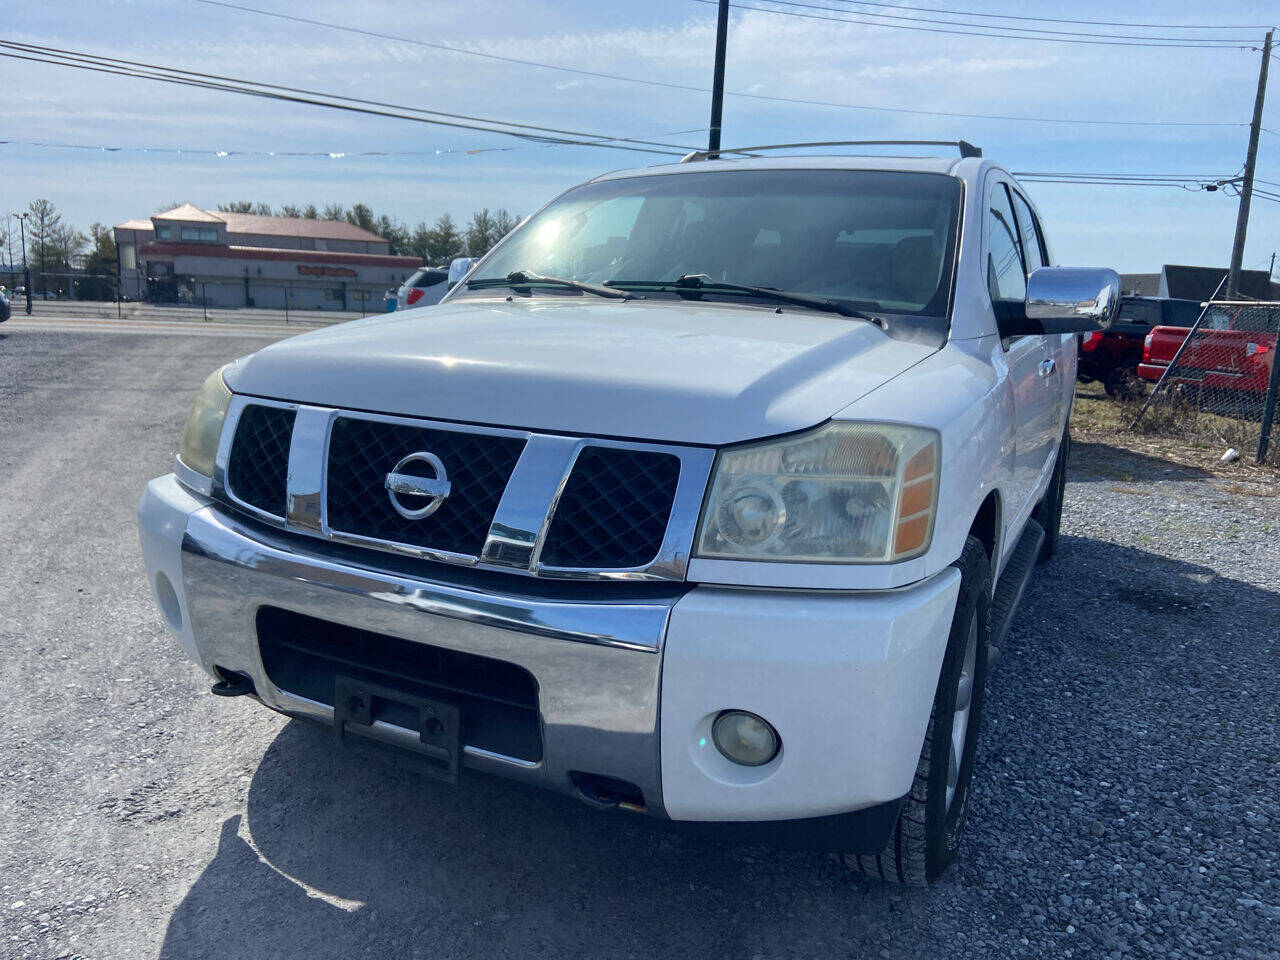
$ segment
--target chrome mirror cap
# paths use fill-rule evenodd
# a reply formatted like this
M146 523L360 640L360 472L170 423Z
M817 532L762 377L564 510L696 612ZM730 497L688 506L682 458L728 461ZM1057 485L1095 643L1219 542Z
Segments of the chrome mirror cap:
M1121 298L1120 278L1114 270L1106 268L1041 267L1031 273L1027 281L1025 308L1027 321L1040 321L1046 328L1045 332L1067 333L1103 330L1110 326L1119 309Z

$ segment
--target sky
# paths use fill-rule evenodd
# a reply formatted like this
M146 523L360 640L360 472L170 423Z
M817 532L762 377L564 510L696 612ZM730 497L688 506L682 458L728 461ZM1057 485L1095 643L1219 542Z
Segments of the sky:
M837 139L968 139L1013 171L1238 175L1243 165L1260 61L1257 50L1168 48L1044 42L1024 37L978 37L855 23L808 18L867 13L937 19L919 8L1053 18L1199 25L1177 35L1261 41L1264 27L1208 31L1203 25L1259 25L1278 15L1274 3L1102 0L903 0L902 10L841 0L809 0L797 5L741 0L756 9L733 8L728 44L723 145ZM490 59L423 44L696 88L711 85L715 6L698 0L526 0L449 2L227 0L241 5L386 34L387 40L190 0L118 0L108 3L46 1L9 10L0 38L454 113L695 147L705 144L710 94ZM92 150L0 143L0 211L22 210L35 197L47 197L74 225L114 224L186 201L207 208L232 200L285 204L363 203L411 224L448 212L461 222L482 206L525 215L570 185L607 170L665 162L664 157L594 147L534 145L494 133L468 131L0 58L4 111L0 140L83 145ZM1059 263L1155 273L1163 263L1227 264L1238 202L1221 191L1037 183L1029 185ZM1244 266L1265 268L1280 243L1280 203L1256 198ZM1280 182L1280 84L1274 74L1259 152L1258 177ZM984 20L1009 26L1150 36L1156 29ZM899 110L1040 118L1005 120L939 117ZM834 107L755 99L740 94L832 102ZM139 148L177 148L230 154L144 152ZM316 151L337 157L267 156L287 151ZM411 152L408 156L357 156L366 151ZM1169 125L1101 124L1117 120Z

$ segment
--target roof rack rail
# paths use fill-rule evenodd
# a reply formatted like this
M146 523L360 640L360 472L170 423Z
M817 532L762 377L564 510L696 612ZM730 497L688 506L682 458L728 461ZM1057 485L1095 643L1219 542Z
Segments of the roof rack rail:
M803 148L852 146L893 146L900 145L923 146L947 146L957 148L962 158L974 158L983 156L980 148L964 140L853 140L847 141L803 142L754 146L742 148L723 148L715 151L709 150L691 152L681 159L680 163L695 162L718 158L723 154L732 154L744 156L755 156L756 152Z

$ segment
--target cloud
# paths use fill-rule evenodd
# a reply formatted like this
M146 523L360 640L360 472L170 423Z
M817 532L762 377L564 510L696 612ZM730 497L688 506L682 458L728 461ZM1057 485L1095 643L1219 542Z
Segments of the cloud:
M501 136L0 60L11 125L21 127L24 139L225 149L312 150L346 153L343 161L106 161L95 154L42 152L6 168L7 186L19 196L50 195L79 223L137 215L142 193L204 195L211 204L228 192L274 203L381 197L406 220L503 204L525 211L563 186L600 170L660 159L596 149L531 148ZM1251 53L1075 46L940 35L737 10L732 21L726 87L733 92L909 109L1093 119L1222 120L1244 123L1251 106L1258 59ZM596 78L287 22L197 4L131 0L122 19L118 6L82 7L74 20L35 4L24 7L19 39L424 108L618 136L645 136L706 125L707 93ZM298 15L490 54L698 88L709 87L713 15L681 6L576 5L540 0L515 5L491 0L404 8L388 0L352 6L347 0L317 0ZM898 137L971 139L1015 169L1118 169L1233 173L1243 156L1244 128L1144 128L1010 123L815 106L729 96L725 104L726 142ZM1064 256L1074 242L1089 253L1088 223L1104 222L1130 235L1124 256L1137 258L1158 245L1143 234L1173 232L1134 221L1131 212L1157 208L1119 189L1034 186L1040 204L1069 217L1054 243ZM519 151L391 162L352 159L361 150L465 149L520 145ZM1272 204L1254 206L1260 237L1277 234ZM1189 221L1209 230L1199 198L1177 194L1169 202L1198 213ZM692 145L702 142L695 133L674 139Z

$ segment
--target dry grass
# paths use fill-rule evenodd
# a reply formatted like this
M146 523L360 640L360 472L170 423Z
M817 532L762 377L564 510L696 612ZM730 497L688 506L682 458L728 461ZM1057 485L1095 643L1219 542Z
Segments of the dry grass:
M1274 445L1266 466L1255 464L1258 424L1201 412L1183 404L1158 405L1147 411L1136 430L1130 430L1130 425L1140 410L1142 400L1120 401L1107 397L1099 384L1078 385L1072 418L1072 435L1077 442L1092 443L1178 466L1192 468L1217 477L1257 480L1267 489L1280 478L1280 445ZM1236 449L1241 457L1233 463L1223 463L1220 459L1228 448ZM1113 479L1131 479L1117 474Z

